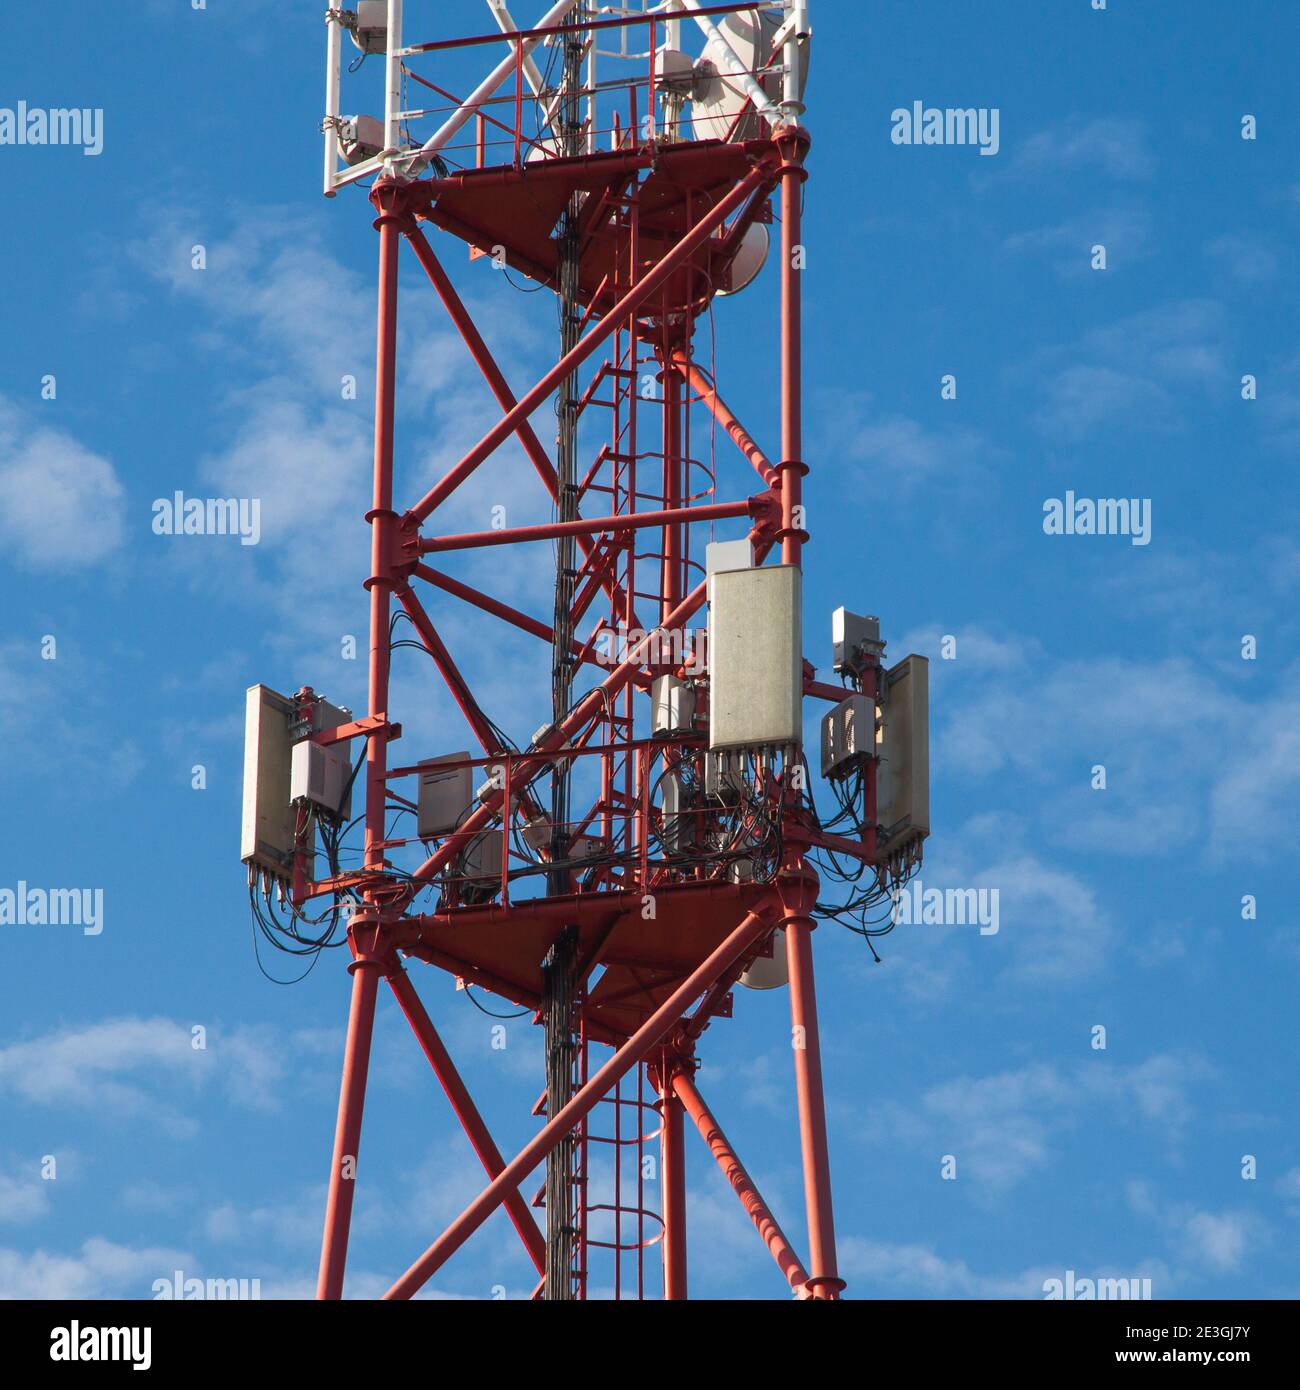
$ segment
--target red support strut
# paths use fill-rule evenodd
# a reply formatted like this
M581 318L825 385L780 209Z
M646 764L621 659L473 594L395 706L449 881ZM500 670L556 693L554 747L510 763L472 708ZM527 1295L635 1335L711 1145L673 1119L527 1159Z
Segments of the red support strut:
M811 940L814 923L809 913L816 900L818 884L810 869L804 868L802 873L779 880L778 885L787 915L784 921L792 1023L792 1048L794 1057L811 1272L806 1285L813 1299L836 1299L845 1285L838 1275L819 1036Z
M674 1088L675 1077L681 1074L674 1059L670 1056L665 1058L660 1070L662 1216L664 1224L663 1245L664 1280L664 1297L667 1302L688 1299L686 1204L686 1185L683 1105Z
M805 1294L809 1276L741 1161L689 1075L683 1071L674 1075L673 1084L676 1095L694 1123L790 1285L800 1296Z
M708 600L705 536L745 534L754 560L800 568L807 539L802 426L802 193L809 136L789 119L800 103L745 105L725 138L684 138L676 123L681 90L656 75L663 7L606 19L591 0L550 31L566 50L562 102L526 137L524 80L538 77L520 33L484 36L514 54L502 68L501 123L479 111L477 146L428 142L438 153L415 165L386 150L374 189L379 265L369 604L369 712L313 739L334 745L364 739L364 845L359 864L350 840L326 838L328 878L296 866L295 901L332 892L350 911L351 997L317 1296L342 1298L379 977L385 977L488 1177L484 1189L392 1286L385 1298L409 1299L503 1206L549 1293L653 1288L645 1258L660 1245L665 1301L688 1298L686 1116L690 1117L792 1290L802 1300L840 1297L811 941L819 882L803 857L813 843L845 847L811 827L790 783L798 749L741 748L739 770L765 811L709 791L710 682L692 622ZM799 1258L694 1083L696 1043L713 1020L731 1016L732 989L778 926L785 930L808 1238L807 1263ZM475 425L473 444L405 510L393 499L399 255L405 238L498 407ZM505 1161L400 958L414 958L536 1010L547 1020L548 1089L534 1138ZM755 227L780 215L778 451L766 454L721 397L714 372L695 365L695 344ZM438 226L561 295L562 331L558 360L517 397L421 227ZM491 721L440 634L447 594L555 649L545 723L518 741ZM402 732L389 718L393 616L406 615L486 755L430 770L430 761L389 768L388 744ZM422 535L424 524L490 457L518 443L554 508L522 525L484 527L465 497L439 535ZM616 85L587 75L580 35L646 25L650 69L628 85L633 124L624 128ZM723 430L763 483L755 497L720 482L712 443ZM541 593L515 546L554 544L557 575L549 613L531 617ZM571 766L581 794L545 813L536 787ZM548 1159L548 1241L520 1186ZM546 989L559 930L573 933L575 963L560 992ZM512 648L484 645L482 659L518 686L528 679ZM756 14L775 36L779 6L737 0L699 13ZM553 459L532 420L557 394L560 424ZM480 590L490 574L514 581L526 597L510 604ZM389 60L458 47L457 41L401 47L394 24ZM463 773L499 760L505 772L466 792ZM779 824L785 849L773 882L764 835ZM486 168L488 122L506 132L498 167ZM442 553L463 556L459 578L421 562ZM613 1144L614 1198L604 1201L605 1148ZM613 1263L612 1282L590 1269L590 1251ZM446 795L458 798L445 821L428 815ZM659 1139L658 1209L648 1157ZM471 100L476 110L495 92L496 75ZM810 679L807 695L841 698ZM433 586L427 612L414 581ZM794 49L783 41L762 73ZM555 1177L571 1143L575 1166ZM514 507L514 477L498 480ZM618 101L614 130L599 125ZM590 1049L613 1049L600 1067ZM619 1086L633 1073L633 1101Z
M496 1178L504 1168L504 1161L464 1083L405 971L400 970L389 974L388 981L407 1019L489 1177ZM522 1196L517 1189L503 1200L506 1210L539 1273L545 1270L545 1239Z
M317 1295L318 1299L341 1299L354 1194L378 980L382 966L374 959L360 958L352 963L352 991L332 1165L330 1174Z
M737 927L574 1096L408 1270L384 1296L387 1300L406 1299L415 1293L523 1181L549 1153L631 1069L640 1063L670 1032L692 1001L771 927L766 917L751 912Z

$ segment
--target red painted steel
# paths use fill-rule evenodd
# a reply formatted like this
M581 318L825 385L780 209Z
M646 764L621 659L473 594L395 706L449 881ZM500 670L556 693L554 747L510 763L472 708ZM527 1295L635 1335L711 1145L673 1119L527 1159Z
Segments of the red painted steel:
M683 1106L673 1088L669 1071L670 1063L665 1065L661 1078L660 1101L662 1112L661 1161L664 1231L663 1247L664 1277L664 1300L669 1301L685 1300L688 1296L688 1272L686 1206L686 1184Z
M379 971L378 962L359 959L352 964L352 990L334 1147L329 1181L317 1296L321 1299L341 1299L354 1194Z
M679 532L685 524L728 519L762 514L762 498L736 502L709 504L693 507L677 507L656 511L617 515L571 521L423 539L418 546L422 553L446 552L554 539L568 535L595 535L608 532L613 534L660 526L667 532ZM669 610L680 600L680 580L665 590L664 600Z
M768 919L752 912L656 1011L516 1157L386 1293L386 1300L410 1298L427 1280L502 1203L545 1158L548 1152L583 1119L614 1085L653 1051L676 1025L682 1013L714 979L748 949L768 928Z
M372 527L371 575L366 582L370 596L369 714L374 717L387 711L391 651L388 638L393 523L392 494L396 369L399 226L398 199L392 190L377 190L374 200L379 214L375 224L380 234L377 333L377 355L372 507L367 517ZM318 1284L319 1298L338 1299L342 1294L377 989L378 960L358 947L356 918L348 931L354 955L352 994ZM367 739L366 869L381 868L387 802L385 780L387 749L386 730L379 730ZM377 915L377 895L371 890L369 915Z
M764 180L764 171L755 169L677 243L646 276L637 282L608 314L580 340L577 346L557 363L454 468L409 511L408 519L422 524L436 508L552 394L564 379L577 370L615 331L621 322L639 309L741 204Z
M496 1178L504 1168L504 1161L469 1092L405 971L395 971L387 977L394 994L448 1098L461 1124L489 1178ZM539 1273L545 1269L545 1238L517 1189L503 1200L506 1210Z
M793 1290L801 1295L805 1292L809 1277L778 1223L689 1074L679 1070L672 1079L675 1093L720 1167Z
M816 898L816 876L779 881L786 914L785 929L796 1082L809 1238L809 1292L814 1299L836 1299L844 1284L838 1275L835 1241L820 1048L812 952L813 921L809 913Z
M647 1253L661 1246L665 1299L688 1295L685 1115L690 1115L791 1287L803 1298L839 1297L811 940L816 881L802 851L817 842L870 857L875 847L821 834L770 770L754 773L785 849L758 882L735 881L722 851L684 859L669 852L657 787L677 761L699 758L706 744L702 725L667 742L642 736L646 689L660 673L693 674L685 633L706 601L702 546L714 523L744 520L759 564L779 545L783 563L800 566L809 537L803 510L802 201L809 136L795 125L736 140L642 139L642 117L658 110L653 63L630 85L611 149L559 157L525 129L523 39L495 34L407 48L407 55L502 42L514 49L514 70L495 103L502 120L479 110L468 144L417 181L381 176L371 192L380 244L371 558L368 715L318 741L366 738L364 848L361 868L294 884L296 900L345 888L359 900L348 933L354 977L321 1259L319 1297L341 1298L379 975L385 976L489 1178L487 1187L385 1295L408 1298L502 1205L539 1273L546 1268L546 1241L519 1187L560 1141L575 1139L575 1290L647 1295ZM731 1016L733 986L778 924L786 928L800 1143L809 1231L808 1268L800 1261L693 1083L694 1049L711 1022ZM543 1003L540 963L562 927L575 933L578 1090L507 1163L400 962L403 954L534 1010ZM564 613L544 621L421 559L560 539L575 538L572 598L563 621L575 665L600 667L604 676L533 743L510 748L438 631L454 631L417 596L415 584L550 645ZM398 258L406 240L501 413L485 419L479 441L405 512L394 506ZM389 858L415 842L387 824L389 813L412 811L417 763L389 769L391 621L396 598L484 752L470 767L502 770L470 813L411 872ZM581 193L578 344L517 396L424 232L433 225L484 255L501 244L509 266L553 290L557 263L553 227ZM750 226L769 219L779 212L780 455L768 455L721 397L718 368L695 362L695 333ZM514 439L565 521L425 537L421 529L469 477ZM560 756L590 773L561 844L589 836L596 849L559 866L518 853L510 831L543 809L529 784ZM580 459L573 494L561 500L556 465L532 421L568 376L591 373L576 395L582 428L604 435L598 454ZM723 502L710 442L698 449L693 411L734 445L723 466L756 473L767 491ZM503 860L497 879L474 880L465 853L483 835L502 836ZM662 14L552 26L551 35L642 25L661 34ZM541 866L563 891L533 898L515 872ZM658 1211L643 1161L659 1145ZM837 698L837 688L808 680L810 698ZM707 14L752 12L754 4L705 6ZM603 1188L603 1157L612 1156L613 1193ZM448 91L410 72L417 82L455 105ZM432 887L440 896L428 911L417 899Z

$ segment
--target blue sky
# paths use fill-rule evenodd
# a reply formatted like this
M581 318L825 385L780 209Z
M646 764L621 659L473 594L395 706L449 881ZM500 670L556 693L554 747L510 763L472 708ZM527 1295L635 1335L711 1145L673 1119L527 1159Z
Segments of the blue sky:
M838 1225L851 1296L1040 1296L1046 1278L1147 1275L1157 1296L1296 1296L1300 1171L1293 1036L1299 966L1292 817L1300 775L1295 462L1300 416L1294 241L1300 226L1300 134L1290 70L1300 17L1285 3L987 3L816 0L807 205L808 657L829 667L829 613L838 605L880 613L892 656L928 654L932 673L934 815L924 883L999 889L1001 929L902 927L882 944L883 965L832 923L816 936ZM41 11L7 53L1 105L102 107L105 151L1 146L6 332L0 336L0 692L6 725L1 883L103 888L105 930L0 925L0 1295L144 1297L170 1273L260 1279L268 1297L313 1288L348 987L337 956L292 989L270 985L256 969L238 846L243 689L255 681L364 706L364 665L341 659L342 637L364 633L375 239L362 193L319 198L320 4L153 0L119 10L73 0ZM381 1000L348 1292L379 1293L478 1188L477 1166L393 1006ZM706 1037L700 1083L800 1249L804 1247L785 995L750 996ZM399 493L409 501L481 434L487 396L409 259L403 269ZM494 1052L487 1020L440 974L414 967L415 980L506 1150L526 1140L541 1068L537 1030L517 1019ZM782 1297L782 1282L698 1144L692 1150L692 1291L722 1297ZM716 313L722 393L770 450L777 439L772 273ZM543 722L539 653L448 608L436 614L452 647L517 738ZM516 386L541 373L551 346L551 318L449 242L443 256ZM533 1282L508 1225L496 1217L434 1283L446 1297L525 1296ZM175 493L262 498L262 543L154 535L151 504ZM892 144L891 111L913 104L998 108L1001 150ZM1044 535L1043 503L1066 494L1151 499L1152 540ZM452 709L413 653L399 653L395 700L412 752L465 746ZM448 507L451 529L476 529L503 496L518 523L548 516L528 465L507 451ZM416 38L484 28L484 5L409 3ZM498 551L479 573L506 599L537 609L539 571ZM726 460L733 493L749 484L744 462Z

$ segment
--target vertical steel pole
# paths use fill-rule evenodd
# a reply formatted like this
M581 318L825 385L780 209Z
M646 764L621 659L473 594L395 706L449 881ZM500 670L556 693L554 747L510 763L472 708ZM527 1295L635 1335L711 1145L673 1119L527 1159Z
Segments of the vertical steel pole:
M380 235L375 422L372 506L366 517L372 528L371 574L366 583L370 599L369 716L388 714L390 661L389 615L394 579L391 565L398 517L392 508L397 318L398 256L402 226L407 217L401 206L401 185L389 181L376 188L372 197L379 214L374 224ZM387 740L383 729L368 739L366 777L365 864L368 869L382 869L385 833Z
M664 1297L666 1301L686 1300L688 1296L687 1278L686 1189L684 1133L684 1108L674 1089L667 1059L658 1074L662 1119L661 1148L661 1182L664 1229L663 1239Z
M341 25L336 17L337 11L331 9L326 16L327 32L326 97L325 102L323 194L330 198L335 197L334 179L337 172L339 143L337 123L339 115L341 44Z
M836 1299L844 1284L838 1277L811 937L814 925L811 915L819 887L815 875L799 858L778 884L787 916L785 920L793 1044L809 1237L809 1295L818 1299ZM781 154L782 276L782 458L778 468L782 498L782 559L785 564L800 565L806 534L801 483L808 470L802 456L802 276L806 258L802 238L802 188L807 176L803 163L811 142L801 127L786 125L773 137Z
M352 991L332 1165L330 1176L317 1293L318 1300L341 1299L359 1154L359 1146L380 964L372 959L362 958L352 962Z
M667 511L686 506L688 489L683 480L682 378L673 361L673 349L666 337L662 351L660 379L663 393L662 428L663 452L663 506ZM662 541L660 621L678 605L684 592L684 523L675 522L663 527Z
M370 597L369 715L387 714L390 663L389 628L392 534L397 520L392 504L397 306L397 263L401 221L399 184L384 183L372 195L380 214L375 223L380 235L375 422L372 507L367 516L372 528L371 574L366 583ZM351 927L348 936L354 953L352 993L317 1297L336 1300L342 1293L379 973L384 969L378 953L370 954L380 933L378 898L372 888L365 893L366 949L358 945L358 933ZM370 735L367 745L365 837L365 864L368 869L382 869L385 832L387 743L385 729Z
M398 149L401 143L401 125L399 117L402 103L402 62L401 58L403 19L403 0L387 0L387 48L386 61L385 136L386 148L391 151ZM386 162L385 167L390 177L394 171L394 163L391 157Z
M546 1054L548 1115L558 1115L574 1093L576 981L574 977L576 931L566 926L543 961L543 1008ZM575 1280L575 1174L576 1138L568 1135L546 1156L547 1255L545 1299L566 1302L584 1293ZM573 671L572 653L575 541L567 536L557 545L552 665L552 704L555 723L565 717L572 697ZM572 352L580 338L581 310L579 296L582 248L578 231L583 202L575 192L564 215L558 250L562 359ZM576 476L579 410L577 368L559 382L556 462L559 518L567 522L577 516ZM582 153L581 102L583 35L576 32L565 35L560 134L562 153L572 158ZM570 767L561 759L552 773L551 861L566 860L572 832L570 821ZM559 869L548 874L548 893L553 896L568 892L568 870ZM586 18L587 0L578 0L571 12L575 24Z
M788 127L779 132L775 141L783 158L781 180L782 250L781 285L782 310L781 341L782 412L782 457L778 469L782 501L782 562L798 566L807 535L803 524L802 481L808 470L802 458L802 274L806 257L802 241L802 186L808 176L802 164L810 143L806 133L797 127Z

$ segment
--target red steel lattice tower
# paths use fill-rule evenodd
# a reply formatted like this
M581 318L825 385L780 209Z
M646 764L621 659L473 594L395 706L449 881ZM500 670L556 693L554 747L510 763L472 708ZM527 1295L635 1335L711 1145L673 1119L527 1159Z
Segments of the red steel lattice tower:
M813 962L816 846L875 864L874 768L864 765L860 835L834 836L809 812L797 736L720 737L722 635L715 660L691 625L735 572L788 599L782 622L795 633L793 703L876 695L877 666L868 660L849 687L821 685L797 645L804 556L801 279L805 263L801 224L809 138L800 118L811 32L804 0L605 5L559 0L532 29L519 30L502 0L487 0L496 32L403 45L401 0L328 11L326 194L369 177L379 243L378 336L370 575L369 703L364 716L312 721L312 692L297 696L296 715L325 750L364 740L364 862L316 872L312 821L298 821L291 896L296 911L327 896L346 906L351 1001L319 1279L320 1298L342 1297L377 991L391 987L487 1173L483 1191L393 1284L387 1298L412 1297L495 1210L504 1206L540 1276L534 1297L687 1295L685 1132L697 1128L797 1298L839 1298ZM777 1223L696 1084L696 1046L713 1020L729 1017L742 974L787 972L807 1223L806 1261ZM418 262L500 409L480 440L422 497L403 497L394 466L399 256ZM548 1068L536 1136L508 1162L498 1149L410 979L407 961L427 963L529 1010L546 1030ZM389 689L393 628L405 617L452 693L481 752L440 761L440 775L472 774L475 790L450 824L401 839L391 813L414 810L429 765L397 759ZM562 340L556 363L520 395L508 383L433 246L453 237L559 296ZM779 450L767 453L720 396L725 371L696 361L696 329L719 295L745 288L772 239L771 270L752 296L780 284L771 342L780 359ZM459 603L552 647L552 699L539 695L537 734L515 742L493 722L438 631L439 612ZM437 528L441 506L508 441L517 441L554 509L551 523L451 535ZM549 620L520 610L447 571L458 552L555 543L557 600ZM348 40L387 65L384 121L340 115L340 46ZM457 98L438 64L482 55L495 66L475 90ZM706 551L714 525L740 524L742 542ZM779 669L743 675L762 692L787 679ZM534 418L556 408L556 437L545 440ZM703 58L685 54L683 33L703 36ZM428 109L403 110L406 92L418 89ZM535 1173L546 1165L543 1231ZM646 1152L656 1152L658 1179L647 1181Z

